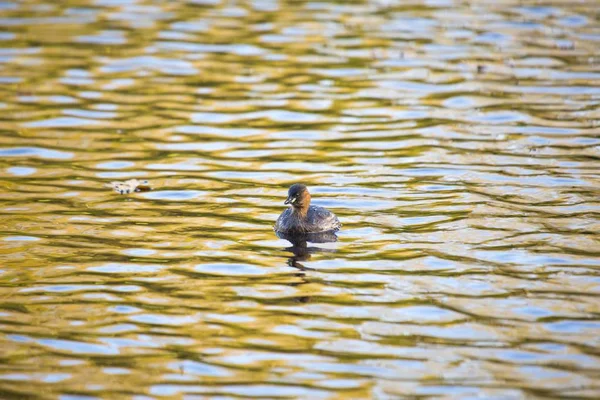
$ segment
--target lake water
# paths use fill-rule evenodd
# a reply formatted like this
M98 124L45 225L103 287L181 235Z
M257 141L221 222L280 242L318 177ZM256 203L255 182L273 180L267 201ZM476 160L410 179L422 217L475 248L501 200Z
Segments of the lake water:
M308 399L434 397L459 398L600 398L600 20L597 0L572 2L451 0L346 2L195 0L177 2L96 0L2 1L0 5L0 398L301 398ZM288 186L297 181L308 184L315 204L334 210L343 224L337 242L311 243L299 250L274 234L272 226L283 209ZM133 178L149 180L154 190L121 196L104 185Z

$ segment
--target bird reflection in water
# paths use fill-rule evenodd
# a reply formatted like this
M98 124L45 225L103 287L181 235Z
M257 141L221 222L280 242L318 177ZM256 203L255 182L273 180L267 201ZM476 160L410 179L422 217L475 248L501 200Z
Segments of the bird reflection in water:
M337 236L334 231L327 231L329 232L307 233L300 233L292 234L280 232L276 232L277 236L282 239L288 240L292 245L291 247L287 247L285 250L292 252L293 256L288 259L288 265L302 271L311 270L311 268L306 267L300 262L309 260L314 253L325 252L333 253L337 250L322 248L315 246L309 246L308 243L328 243L337 241Z
M285 248L286 251L290 251L293 255L288 260L288 266L296 268L300 271L294 275L301 279L299 282L291 283L290 286L297 286L310 283L305 271L315 270L305 266L300 262L310 260L312 254L322 252L334 253L336 249L328 249L315 246L309 246L308 243L322 243L337 242L337 237L334 231L327 232L295 234L289 234L280 232L276 232L277 236L282 239L288 240L293 246ZM299 296L292 300L301 303L308 303L312 296Z

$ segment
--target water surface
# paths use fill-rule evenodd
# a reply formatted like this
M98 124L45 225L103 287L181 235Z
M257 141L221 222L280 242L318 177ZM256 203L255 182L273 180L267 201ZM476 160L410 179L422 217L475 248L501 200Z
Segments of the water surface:
M179 398L189 396L231 398L396 398L400 397L497 398L600 398L600 113L600 28L597 2L447 1L181 1L56 1L0 2L0 398ZM332 209L344 223L337 242L309 244L299 250L272 232L290 184L300 181L309 184L315 203ZM103 186L110 181L148 178L155 190L121 196Z

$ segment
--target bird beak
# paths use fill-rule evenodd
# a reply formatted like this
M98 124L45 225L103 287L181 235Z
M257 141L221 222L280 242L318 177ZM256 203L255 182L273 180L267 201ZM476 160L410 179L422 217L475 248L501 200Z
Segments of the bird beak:
M285 200L284 204L291 204L297 199L295 198L289 197Z

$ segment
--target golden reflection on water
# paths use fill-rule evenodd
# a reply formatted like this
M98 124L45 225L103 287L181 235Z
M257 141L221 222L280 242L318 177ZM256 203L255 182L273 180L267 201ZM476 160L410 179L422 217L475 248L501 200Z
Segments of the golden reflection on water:
M188 2L102 1L0 2L0 213L0 397L205 397L380 398L415 396L522 398L528 396L598 398L599 343L599 120L600 79L597 50L600 37L596 2L554 3L429 1L423 2L186 1ZM283 208L287 186L299 180L309 185L315 202L334 211L344 224L337 241L294 246L273 234L272 225ZM121 197L104 186L107 182L149 178L156 190Z

